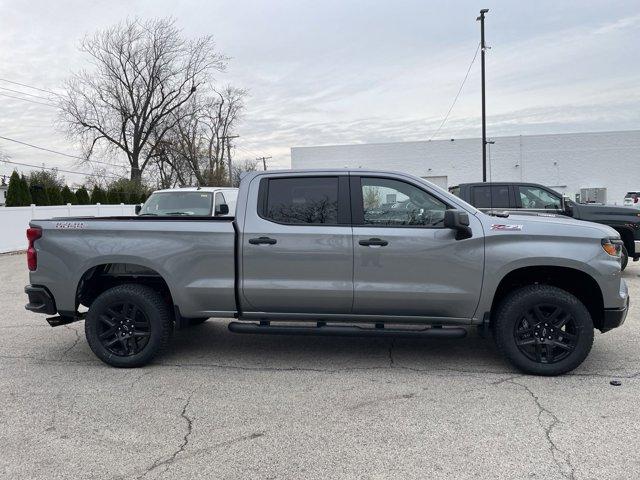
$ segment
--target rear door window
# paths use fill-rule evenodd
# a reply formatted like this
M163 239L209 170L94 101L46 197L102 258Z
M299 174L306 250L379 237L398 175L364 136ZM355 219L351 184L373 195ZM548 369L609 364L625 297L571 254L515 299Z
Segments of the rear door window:
M509 195L509 185L486 185L484 186L476 186L472 187L472 202L475 207L480 208L510 208Z
M298 177L294 178L273 178L268 180L265 204L263 206L262 216L266 219L285 224L338 224L338 190L339 186L338 177Z

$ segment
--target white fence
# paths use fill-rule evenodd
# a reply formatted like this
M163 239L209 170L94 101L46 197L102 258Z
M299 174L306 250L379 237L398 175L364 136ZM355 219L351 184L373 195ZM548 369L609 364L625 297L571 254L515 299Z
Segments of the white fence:
M31 219L44 219L56 217L85 216L126 216L135 214L135 205L127 205L123 204L117 205L72 205L68 204L59 206L38 206L32 205L28 207L0 207L0 253L3 253L26 249L27 244L26 235L26 230Z

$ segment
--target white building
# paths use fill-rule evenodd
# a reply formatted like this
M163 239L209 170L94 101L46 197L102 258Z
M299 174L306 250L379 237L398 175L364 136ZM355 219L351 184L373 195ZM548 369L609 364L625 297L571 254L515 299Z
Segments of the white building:
M518 181L538 183L548 186L573 198L583 188L606 188L606 203L622 204L626 191L640 191L640 130L627 131L496 137L490 139L496 143L488 146L488 181ZM295 147L291 149L292 168L338 168L342 167L384 169L407 172L427 179L445 188L462 183L482 181L482 160L481 139L452 139L447 140L304 147Z

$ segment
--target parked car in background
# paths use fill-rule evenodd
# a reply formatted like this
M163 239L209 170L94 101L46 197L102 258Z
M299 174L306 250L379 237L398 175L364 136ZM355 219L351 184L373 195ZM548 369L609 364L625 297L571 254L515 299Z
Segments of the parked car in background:
M636 261L640 258L640 211L631 208L597 204L579 204L565 198L559 193L549 188L539 184L515 182L486 182L462 184L448 188L450 192L483 211L523 213L549 215L550 214L568 216L578 220L588 221L603 224L614 228L620 235L623 242L621 265L623 271L626 267L629 257Z
M143 216L230 216L234 215L237 201L238 189L229 187L187 187L181 188L160 190L153 192L143 205L136 207L136 214Z
M636 208L640 209L640 192L635 191L633 192L627 192L624 199L623 204L624 206L629 207Z
M234 333L264 334L431 338L461 338L472 325L494 335L499 351L518 368L531 374L558 375L576 368L587 357L594 339L594 327L605 332L622 324L628 311L628 291L620 270L621 241L618 232L607 226L560 217L515 216L500 219L482 213L459 198L422 179L402 173L344 169L312 171L270 171L249 173L241 182L236 217L211 217L203 207L202 216L182 215L33 220L28 231L29 311L60 316L47 319L55 327L85 318L77 307L86 306L85 331L90 348L102 361L117 367L143 366L168 345L173 328L214 317L233 318L228 327Z

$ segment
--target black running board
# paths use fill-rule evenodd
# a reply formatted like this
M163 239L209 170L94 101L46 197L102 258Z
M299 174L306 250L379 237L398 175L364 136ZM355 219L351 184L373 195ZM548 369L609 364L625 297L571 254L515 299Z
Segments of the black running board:
M233 321L228 324L228 329L233 333L256 334L285 335L332 336L361 337L384 337L407 338L462 338L466 336L467 330L461 327L430 327L418 329L379 328L381 327L371 328L356 326L325 325L313 326L306 326L272 325L266 322L259 324Z

